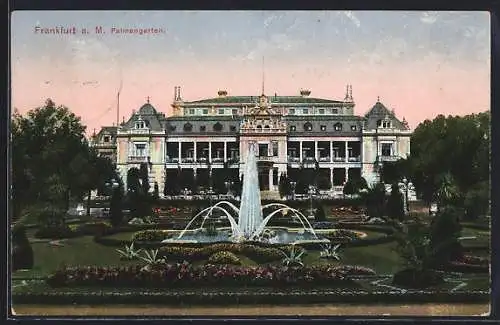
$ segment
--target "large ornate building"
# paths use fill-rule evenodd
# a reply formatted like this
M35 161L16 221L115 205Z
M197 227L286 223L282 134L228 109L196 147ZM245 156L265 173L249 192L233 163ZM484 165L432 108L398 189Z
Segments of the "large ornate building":
M347 86L344 100L334 100L311 97L310 90L302 90L295 96L265 95L263 90L261 96L231 96L224 90L218 91L218 97L188 102L182 99L180 87L175 87L174 98L172 105L173 115L167 117L148 101L118 127L104 127L94 138L93 144L104 154L115 160L119 171L125 183L128 170L148 162L150 174L150 183L156 182L162 190L166 180L173 179L181 172L196 177L207 177L210 172L214 178L226 167L236 178L243 173L249 144L254 143L258 146L259 178L261 190L274 192L278 190L279 175L286 172L292 180L297 180L304 168L317 168L321 178L329 180L323 189L332 193L341 192L344 184L351 177L364 177L370 184L379 180L376 166L385 161L394 161L409 154L411 132L405 120L400 120L378 100L364 116L355 115L351 86Z

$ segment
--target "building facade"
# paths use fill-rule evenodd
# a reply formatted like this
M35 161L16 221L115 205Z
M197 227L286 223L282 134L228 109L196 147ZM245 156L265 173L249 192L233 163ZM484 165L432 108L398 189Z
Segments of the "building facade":
M368 183L376 183L379 179L377 168L382 162L405 158L410 152L410 140L411 132L405 120L400 121L393 113L378 100L364 116L355 115L351 86L347 86L344 100L334 100L310 97L310 90L301 90L297 96L266 96L263 91L260 96L229 96L226 90L219 91L217 97L194 101L183 101L179 87L175 87L172 116L167 116L159 111L148 101L118 127L114 128L113 147L103 145L105 138L113 128L107 127L103 128L94 143L99 150L115 159L119 172L125 183L129 169L146 162L149 166L150 184L157 183L161 189L181 172L195 178L219 177L223 168L237 178L242 175L250 142L258 145L259 182L262 191L277 192L279 175L286 173L292 180L296 180L307 169L316 169L320 178L326 180L321 189L329 193L341 192L346 181L352 177L364 177Z

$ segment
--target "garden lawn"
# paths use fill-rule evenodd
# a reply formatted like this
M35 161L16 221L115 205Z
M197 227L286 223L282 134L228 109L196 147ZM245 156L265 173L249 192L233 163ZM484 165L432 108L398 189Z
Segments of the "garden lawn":
M53 245L48 242L39 242L31 244L34 252L34 268L27 271L17 271L13 273L13 279L20 278L42 277L50 274L59 268L64 265L73 266L100 265L100 266L123 265L129 263L125 261L120 261L120 257L114 247L109 247L97 244L93 240L93 236L83 236L60 241L63 246L57 246Z

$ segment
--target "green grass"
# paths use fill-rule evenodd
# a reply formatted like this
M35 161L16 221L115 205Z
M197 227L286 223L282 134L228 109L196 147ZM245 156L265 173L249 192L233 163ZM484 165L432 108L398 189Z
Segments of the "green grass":
M13 278L20 277L36 277L45 276L53 272L64 265L70 266L97 265L101 266L112 265L122 265L128 262L120 261L120 256L113 247L108 247L94 243L92 236L83 236L62 241L64 246L54 246L49 243L33 243L32 246L34 254L34 268L28 271L17 271L13 273Z

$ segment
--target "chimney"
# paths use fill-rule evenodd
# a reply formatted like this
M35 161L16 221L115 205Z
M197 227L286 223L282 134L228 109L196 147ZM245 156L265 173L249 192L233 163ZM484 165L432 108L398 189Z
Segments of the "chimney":
M221 97L226 97L228 93L226 90L219 90L218 92L218 96Z

